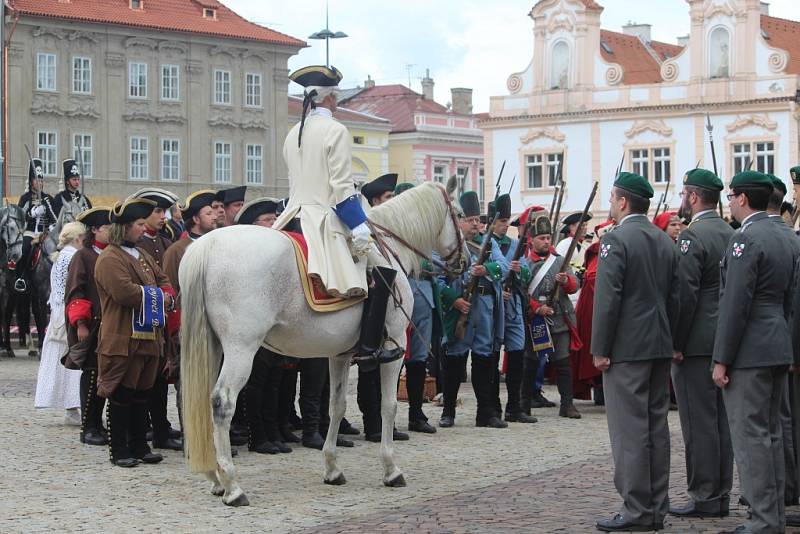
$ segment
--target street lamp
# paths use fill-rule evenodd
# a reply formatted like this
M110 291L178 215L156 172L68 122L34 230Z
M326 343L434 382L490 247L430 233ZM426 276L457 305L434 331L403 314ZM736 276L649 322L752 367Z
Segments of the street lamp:
M326 40L326 66L330 67L329 52L329 43L330 39L336 39L348 37L346 33L340 31L332 32L329 28L328 11L328 7L326 3L326 28L312 34L307 38L318 40Z

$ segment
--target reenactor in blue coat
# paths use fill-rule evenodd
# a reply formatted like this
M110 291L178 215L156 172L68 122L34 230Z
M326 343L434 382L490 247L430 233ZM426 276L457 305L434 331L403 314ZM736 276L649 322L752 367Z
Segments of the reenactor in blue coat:
M728 197L732 216L742 225L730 240L721 265L721 291L718 322L713 355L713 380L722 389L743 496L751 508L751 516L741 532L781 532L785 531L784 502L785 469L780 411L789 366L798 363L792 344L792 312L800 257L789 233L778 231L766 211L773 186L768 176L757 171L743 171L732 178Z
M460 226L470 253L470 267L462 276L448 282L442 289L442 302L445 315L445 337L443 411L439 426L445 428L454 425L456 400L461 381L465 373L467 356L471 351L472 357L471 377L477 401L476 427L507 428L507 424L498 417L494 383L496 362L493 355L502 341L504 329L504 312L502 292L502 281L508 270L508 266L496 242L491 243L491 251L486 262L477 265L477 255L483 242L479 233L480 217L480 204L477 193L470 191L464 193L459 200L463 211ZM473 275L479 280L470 302L463 297L463 292ZM456 338L455 331L459 315L466 315L467 319L464 337L460 339Z
M730 494L733 480L733 454L727 418L721 392L714 384L709 373L718 313L720 277L719 265L734 229L718 215L717 209L720 193L724 187L722 181L711 171L698 168L690 171L684 176L680 217L692 220L689 225L678 237L679 257L680 308L679 321L673 339L673 351L672 380L677 400L682 432L684 439L689 502L687 506L670 508L671 514L683 517L716 517L728 515Z

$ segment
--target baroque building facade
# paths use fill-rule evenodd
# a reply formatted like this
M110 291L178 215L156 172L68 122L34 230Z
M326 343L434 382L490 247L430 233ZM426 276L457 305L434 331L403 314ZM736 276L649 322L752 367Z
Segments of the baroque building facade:
M61 189L61 160L71 157L82 162L87 195L119 199L144 186L165 187L182 196L198 189L247 185L254 195L282 196L288 192L287 174L281 151L287 128L288 59L306 43L247 21L215 0L144 1L18 0L6 6L6 31L10 36L8 67L8 196L18 196L26 187L28 159L26 146L44 162L47 191Z
M526 69L507 78L508 95L491 97L489 117L482 121L487 168L496 170L504 160L515 168L521 178L514 187L513 204L515 213L531 205L550 206L556 174L562 161L566 187L562 213L582 210L594 180L601 183L593 207L596 216L608 211L608 192L624 154L622 169L642 174L650 180L656 192L652 208L671 182L666 198L672 209L679 206L678 192L684 173L698 165L714 169L707 129L707 116L713 128L718 171L724 182L749 165L758 170L776 174L789 183L789 168L798 163L800 55L800 23L769 16L768 5L756 0L686 0L691 31L675 45L651 40L649 24L629 24L622 33L600 29L602 7L592 0L540 0L529 14L533 21L533 55Z

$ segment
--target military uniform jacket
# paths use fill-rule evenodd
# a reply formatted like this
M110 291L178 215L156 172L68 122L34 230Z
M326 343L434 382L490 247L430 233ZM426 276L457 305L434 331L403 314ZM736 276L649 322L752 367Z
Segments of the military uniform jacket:
M55 224L57 216L53 209L53 200L51 196L45 193L41 193L39 202L34 202L32 193L28 191L21 196L18 204L22 209L26 216L26 233L37 235L48 229L50 225ZM32 211L36 206L41 204L45 205L46 211L43 216L33 217Z
M554 334L569 331L569 324L575 326L576 322L575 310L569 295L577 290L577 280L571 267L567 267L566 274L571 278L566 287L562 287L556 300L553 304L554 313L551 318L550 332ZM556 259L550 266L547 273L535 289L529 286L529 294L532 301L538 302L539 297L549 297L557 283L554 277L559 273L563 259L551 248L551 254L556 254ZM543 258L533 254L531 258L531 277L535 279L549 256Z
M89 198L77 191L73 193L65 189L59 192L53 200L52 206L56 220L60 215L61 211L65 204L70 203L77 204L80 208L80 212L87 210L92 208L92 204Z
M166 236L158 232L154 237L145 232L137 243L137 247L148 253L156 262L159 267L164 271L164 257L167 249L173 242Z
M734 231L713 209L694 217L688 228L683 231L678 238L679 258L678 274L680 287L680 309L673 347L687 357L696 356L711 356L713 349L718 313L720 278L720 263L724 255L728 242Z
M790 324L798 266L798 252L787 233L778 230L765 212L758 212L745 220L742 228L731 237L722 262L721 277L720 309L713 355L714 361L736 368L748 368L788 365L794 362Z
M168 279L148 254L140 250L138 260L119 246L109 244L100 255L95 266L95 278L102 311L102 316L97 353L101 355L116 356L160 356L162 352L163 338L161 331L157 328L155 340L132 338L132 318L134 313L138 313L141 307L143 295L141 286L157 286L169 293L173 291Z
M619 226L601 238L593 312L591 354L609 357L612 362L640 361L672 357L673 331L676 325L679 305L678 251L673 241L644 215L636 214L623 218Z

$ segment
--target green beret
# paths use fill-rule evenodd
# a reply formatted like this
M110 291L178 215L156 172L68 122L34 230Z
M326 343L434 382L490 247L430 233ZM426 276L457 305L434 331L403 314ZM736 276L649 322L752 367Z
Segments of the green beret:
M650 199L654 196L654 191L648 180L638 174L626 172L620 172L613 185L618 188L622 189L642 197Z
M800 166L795 166L790 169L790 175L793 183L796 184L800 184Z
M689 170L684 177L683 185L694 186L715 191L721 191L724 189L724 185L720 178L711 171L700 168Z
M776 176L771 174L768 174L769 179L771 180L773 188L781 191L785 196L788 191L785 183Z
M730 182L730 188L745 187L766 187L773 188L773 183L769 177L765 174L757 171L750 170L746 170L735 175Z
M410 182L402 182L404 183L397 184L394 191L395 195L398 195L414 187L414 184Z

